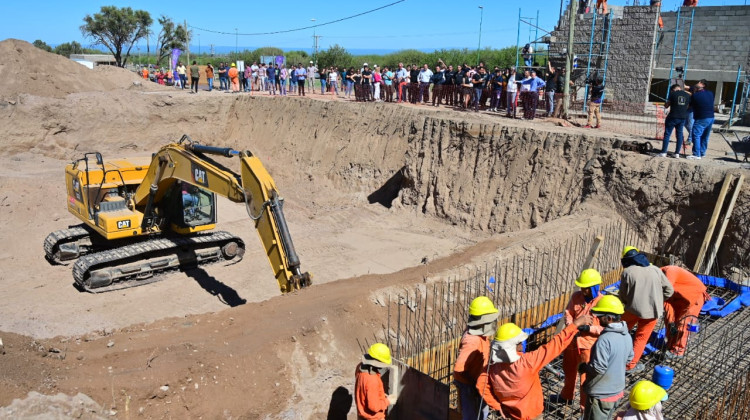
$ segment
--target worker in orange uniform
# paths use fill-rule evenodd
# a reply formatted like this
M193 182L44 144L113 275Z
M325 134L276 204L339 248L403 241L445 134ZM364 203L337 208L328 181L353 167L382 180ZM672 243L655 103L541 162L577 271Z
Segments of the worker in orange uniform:
M489 371L482 372L477 382L477 387L485 402L493 409L500 412L503 416L515 420L530 420L541 419L544 407L544 398L539 373L543 367L559 356L575 337L580 327L592 325L592 318L589 314L577 318L550 341L536 350L522 354L523 343L529 336L513 323L506 323L499 327L491 347Z
M707 288L698 278L689 271L677 266L667 266L660 268L674 288L674 294L664 303L664 315L666 327L668 351L664 353L667 358L671 359L684 356L689 334L687 330L691 321L697 318L704 304L711 297L707 293Z
M643 371L644 365L639 362L651 334L658 320L662 316L664 309L664 301L672 296L674 289L662 271L657 267L650 264L646 256L633 246L626 246L623 251L621 261L623 268L618 296L625 306L625 312L621 319L627 323L628 331L637 325L633 343L635 357L627 366L628 373Z
M232 92L239 92L239 74L237 69L235 63L232 63L230 68L227 74L230 79Z
M466 328L460 343L459 353L454 366L454 382L458 391L461 411L463 420L475 420L479 418L478 413L482 411L481 419L486 419L489 411L487 405L483 404L480 396L476 388L477 379L485 369L488 361L491 337L495 334L497 320L499 313L490 299L484 296L479 296L472 301L469 307L469 317Z
M144 67L142 70L142 76L144 79L148 79L149 77L149 72L147 67Z
M385 394L383 383L381 377L391 365L392 362L390 350L385 344L379 343L375 343L370 347L355 371L355 391L354 393L358 420L368 419L377 420L384 420L387 408L396 401L395 396Z
M597 0L596 8L598 13L607 15L608 11L607 0Z
M582 327L580 332L570 345L564 350L563 358L564 386L559 395L550 397L552 402L571 403L574 397L578 375L578 366L582 363L588 363L590 359L591 349L603 329L599 323L598 318L594 317L592 325L587 328ZM601 299L600 286L602 282L600 273L594 269L586 269L581 272L575 283L581 290L573 293L564 313L565 324L570 325L574 319L582 315L591 315L591 309ZM580 396L581 411L583 411L586 395L582 390ZM580 383L585 383L586 375L582 372Z

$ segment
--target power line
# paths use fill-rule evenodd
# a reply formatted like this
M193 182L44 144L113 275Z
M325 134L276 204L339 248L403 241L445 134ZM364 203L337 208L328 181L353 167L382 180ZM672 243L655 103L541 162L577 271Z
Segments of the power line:
M225 32L206 29L188 25L191 28L201 31L225 35L248 36L252 36L271 35L305 30L340 22L358 17L393 6L407 0L399 0L389 4L357 14L327 22L319 24L293 29L284 30L268 32L250 33L239 33Z

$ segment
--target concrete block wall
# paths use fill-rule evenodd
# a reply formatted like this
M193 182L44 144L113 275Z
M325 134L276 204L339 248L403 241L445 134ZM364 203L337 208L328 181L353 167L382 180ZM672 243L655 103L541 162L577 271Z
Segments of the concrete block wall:
M681 8L681 20L680 31L684 31L684 35L678 38L678 49L681 38L683 47L682 56L687 45L687 38L689 27L689 16L694 9L693 25L688 66L688 78L690 69L698 70L725 71L736 71L737 65L741 64L750 63L750 6L707 6L692 8ZM662 13L664 28L658 33L655 54L655 68L670 68L671 64L677 15L675 11ZM685 60L677 60L674 66L683 66Z
M621 18L612 18L610 26L610 45L606 78L605 97L623 108L618 109L625 112L642 113L643 109L636 106L647 102L651 76L652 53L657 24L658 13L656 9L649 6L623 7ZM574 53L579 57L579 69L572 74L578 86L584 85L592 22L594 14L583 14L576 17ZM565 63L562 52L567 48L568 28L567 12L551 35L553 40L550 44L550 54L553 65L564 67ZM595 42L606 38L606 33L598 21L595 33ZM604 68L603 63L592 61L592 67Z

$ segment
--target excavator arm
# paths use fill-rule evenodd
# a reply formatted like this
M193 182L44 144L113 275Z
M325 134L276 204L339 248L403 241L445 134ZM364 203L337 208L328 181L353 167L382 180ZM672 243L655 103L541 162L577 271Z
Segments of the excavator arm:
M156 216L155 207L171 185L177 180L191 184L225 197L231 201L244 204L250 217L253 221L281 291L285 293L308 286L312 283L311 274L301 271L299 258L296 252L283 211L283 199L280 198L274 181L259 159L249 151L237 151L230 148L224 148L202 145L184 135L179 142L166 145L155 154L146 176L141 184L135 192L134 199L136 207L143 208L143 230L153 229ZM220 155L226 157L238 157L240 161L240 175L224 167L205 155Z

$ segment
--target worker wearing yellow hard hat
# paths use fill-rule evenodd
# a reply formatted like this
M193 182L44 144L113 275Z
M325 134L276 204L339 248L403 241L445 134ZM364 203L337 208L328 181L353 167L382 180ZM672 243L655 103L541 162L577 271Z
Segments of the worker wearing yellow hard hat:
M570 403L574 400L578 375L578 366L582 363L586 363L590 360L591 350L597 338L603 329L599 323L597 318L593 318L592 326L582 326L579 330L579 334L565 350L563 356L564 385L559 395L550 396L550 401L559 403ZM576 286L580 287L580 291L573 292L564 312L564 321L567 326L578 316L591 314L591 310L603 296L599 293L602 281L600 273L594 269L584 269L575 281ZM579 403L582 411L586 398L585 392L580 392ZM587 375L581 374L580 384L584 383Z
M632 389L629 396L629 402L625 411L618 414L618 418L625 420L663 420L662 410L662 406L661 402L667 400L668 395L665 389L650 381L642 380L637 383Z
M620 318L625 311L623 304L615 295L603 295L591 309L591 313L597 317L602 328L601 332L591 350L591 356L588 363L581 364L579 370L587 375L587 381L583 384L581 392L586 394L583 415L583 419L605 419L610 418L619 400L623 396L626 383L626 365L633 357L633 344L626 325Z
M375 419L385 419L386 411L390 405L394 404L396 399L394 395L386 395L384 389L381 377L392 364L392 359L390 350L384 343L375 343L369 347L368 351L363 355L361 363L357 367L355 373L355 388L354 395L358 418Z
M577 318L548 342L536 350L521 354L523 348L522 344L529 336L514 323L503 324L498 329L490 351L490 364L488 371L481 374L477 386L485 402L493 409L499 411L506 417L513 419L534 419L542 414L544 407L544 399L539 374L540 370L562 353L575 337L580 326L592 324L591 316L585 315Z
M633 246L626 246L623 250L621 262L624 269L622 273L618 295L625 308L625 313L622 318L627 324L629 330L638 325L633 339L635 356L626 369L631 372L637 372L644 369L644 365L638 362L655 327L658 319L662 317L664 309L664 301L671 297L674 292L673 286L662 271L657 267L650 264L646 256Z
M477 379L487 364L489 356L490 342L495 332L499 311L487 296L479 296L472 301L469 306L469 314L466 330L462 336L458 355L454 367L454 382L458 391L459 395L462 418L476 420L481 411L481 419L486 419L488 414L487 404L483 404L476 387Z

